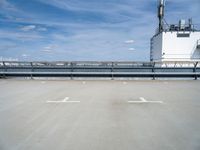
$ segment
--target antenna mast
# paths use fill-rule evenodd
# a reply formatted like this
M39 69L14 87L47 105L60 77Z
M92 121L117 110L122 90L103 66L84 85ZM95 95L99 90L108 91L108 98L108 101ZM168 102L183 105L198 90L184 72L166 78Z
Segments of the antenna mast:
M163 24L164 15L165 1L166 0L159 0L158 8L158 12L159 24L159 32L162 32L163 31L163 27L164 23Z

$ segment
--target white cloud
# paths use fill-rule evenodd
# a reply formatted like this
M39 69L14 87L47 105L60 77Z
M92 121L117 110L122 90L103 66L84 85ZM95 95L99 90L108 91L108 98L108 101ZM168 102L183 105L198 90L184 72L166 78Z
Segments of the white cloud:
M43 27L38 27L37 30L40 31L47 31L47 28Z
M135 48L130 48L127 50L131 51L135 51Z
M44 49L47 49L48 50L53 48L53 46L51 45L49 46L44 47Z
M136 41L132 40L128 40L124 42L127 44L132 44Z
M39 26L37 26L33 24L34 25L29 25L21 27L20 30L25 31L23 32L31 31L36 30L34 31L39 31L44 32L42 31L47 31L47 28Z
M19 61L19 59L18 58L8 57L0 56L0 61Z
M45 46L42 50L42 52L48 52L49 53L54 51L52 50L54 50L56 46L54 45L47 45L49 46Z
M25 31L30 31L36 29L36 25L29 25L25 26L19 29L22 29L20 30L27 32Z
M16 40L27 41L31 41L40 40L44 38L44 37L36 33L21 32L17 32L0 29L0 38L7 38L11 40Z
M52 52L52 50L50 49L44 49L41 51L46 52Z
M22 54L22 57L28 57L28 55L26 54Z
M0 0L0 8L6 10L7 10L15 12L19 12L17 8L12 4L6 0Z

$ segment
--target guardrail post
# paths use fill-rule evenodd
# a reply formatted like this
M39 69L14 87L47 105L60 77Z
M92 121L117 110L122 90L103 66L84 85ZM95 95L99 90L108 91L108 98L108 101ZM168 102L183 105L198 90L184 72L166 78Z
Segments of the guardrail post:
M3 77L4 78L6 78L6 74L5 73L7 72L7 68L5 62L3 61L4 72Z
M111 79L114 80L114 76L113 72L114 68L114 63L112 61L111 68Z
M198 78L198 77L196 73L196 68L198 64L198 62L196 62L194 66L193 72L195 73L194 77L196 81Z
M68 63L66 61L64 64L64 68L67 70L65 71L66 73L66 77L68 77L68 74L67 73L70 73L68 71L69 67L68 69Z
M155 80L155 63L154 61L152 68L153 80Z
M30 62L31 66L31 79L33 79L33 73L34 71L33 64L34 63Z
M71 80L73 80L73 70L74 72L73 67L73 62L70 63L71 69Z

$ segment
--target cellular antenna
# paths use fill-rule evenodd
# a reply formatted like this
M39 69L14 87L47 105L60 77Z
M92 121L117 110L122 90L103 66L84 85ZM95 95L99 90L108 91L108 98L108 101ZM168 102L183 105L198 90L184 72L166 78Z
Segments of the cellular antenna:
M159 25L159 32L162 32L163 30L163 26L164 22L163 24L164 20L163 22L164 18L164 12L165 4L165 0L159 0L158 3L158 11Z

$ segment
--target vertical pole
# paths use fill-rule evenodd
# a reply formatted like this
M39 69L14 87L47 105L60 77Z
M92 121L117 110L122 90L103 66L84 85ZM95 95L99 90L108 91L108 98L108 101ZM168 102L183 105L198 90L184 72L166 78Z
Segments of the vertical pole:
M155 63L154 61L152 68L153 80L155 80Z
M163 0L159 0L158 8L158 12L159 24L159 32L162 32L163 30L163 21L164 15L165 1Z
M33 73L34 71L33 64L34 63L30 62L31 66L31 79L33 79Z
M67 75L68 71L68 63L66 62L65 61L64 66L66 69L66 77L68 77L68 73Z
M112 61L111 68L111 77L112 75L111 79L114 80L113 69L114 69L113 66L114 68L114 63Z
M7 68L5 62L3 60L4 71L3 78L7 78L6 77Z
M71 65L71 80L73 80L73 63L72 61L70 67Z
M193 73L194 71L194 79L197 80L198 78L197 74L196 73L196 68L198 64L198 62L196 62L194 66Z

